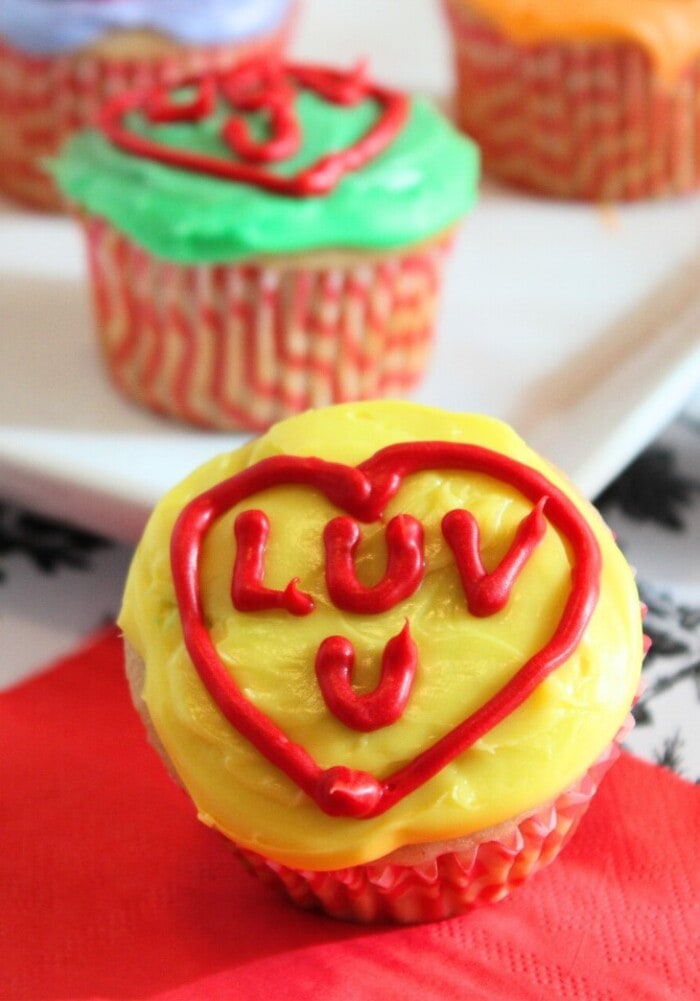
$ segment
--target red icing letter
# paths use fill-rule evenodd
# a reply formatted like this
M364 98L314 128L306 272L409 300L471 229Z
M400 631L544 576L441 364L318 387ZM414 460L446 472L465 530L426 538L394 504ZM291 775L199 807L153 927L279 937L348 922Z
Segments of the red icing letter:
M261 510L249 510L237 515L234 528L237 544L231 589L231 598L236 609L246 612L270 609L283 609L295 615L305 615L313 610L314 605L312 597L298 589L298 578L292 579L284 590L269 589L263 585L265 547L269 535L270 527L268 517Z
M474 616L483 617L491 615L502 609L507 602L518 575L543 537L546 529L546 523L543 512L547 497L541 499L533 510L521 521L511 546L499 565L490 573L486 572L480 554L480 536L478 524L472 514L466 510L456 509L445 515L442 522L442 532L454 553L469 610Z
M145 110L149 120L154 123L166 123L175 122L198 121L211 115L214 109L216 101L216 85L215 78L211 75L202 76L200 81L191 85L194 89L193 96L188 101L172 100L164 84L157 87L147 96Z
M315 667L318 683L328 707L340 721L350 728L367 732L392 724L402 715L410 694L417 667L417 648L410 636L408 620L401 632L388 641L383 652L380 679L374 691L364 695L357 695L351 687L351 677L355 659L353 647L349 640L341 636L331 636L324 640L318 650Z
M270 162L287 160L298 152L301 144L301 135L294 109L295 93L291 82L287 80L281 67L276 64L263 65L253 63L240 67L222 80L222 90L235 110L263 112L267 114L270 136L259 141L253 138L245 118L231 117L224 125L222 131L223 138L241 159L253 162Z
M409 515L398 515L389 522L386 532L388 554L386 572L381 581L372 587L366 587L358 581L354 563L354 554L360 539L360 531L356 521L347 516L335 518L328 523L323 534L326 551L326 582L331 600L339 609L358 613L371 614L389 610L416 591L422 579L424 570L423 529L419 522Z

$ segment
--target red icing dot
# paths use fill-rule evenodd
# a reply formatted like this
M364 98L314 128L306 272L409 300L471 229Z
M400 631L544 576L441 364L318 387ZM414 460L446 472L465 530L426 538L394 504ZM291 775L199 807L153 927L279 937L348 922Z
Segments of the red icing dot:
M320 773L318 777L315 797L318 804L327 814L334 816L345 816L360 818L371 815L379 803L383 793L383 787L373 776L365 772L351 769L343 766L335 766Z

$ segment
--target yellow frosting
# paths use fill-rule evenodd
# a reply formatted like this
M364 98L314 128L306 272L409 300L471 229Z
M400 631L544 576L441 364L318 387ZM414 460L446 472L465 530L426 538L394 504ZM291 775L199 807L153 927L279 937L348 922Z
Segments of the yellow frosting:
M458 5L462 3L494 24L515 41L525 44L565 40L578 40L588 42L625 41L637 44L647 52L661 77L672 78L700 54L700 0L568 0L451 0Z
M218 457L193 473L158 504L132 562L120 618L121 629L148 666L143 694L156 731L204 821L242 845L288 865L322 870L370 861L405 845L459 837L498 824L550 800L584 773L614 737L634 700L643 653L639 600L630 569L596 511L505 425L489 418L454 414L401 401L346 405L306 413L283 422L238 451ZM416 439L477 443L541 470L585 512L604 555L600 599L579 648L515 712L425 784L382 815L369 820L329 817L229 725L204 688L185 650L169 563L169 542L176 516L193 497L256 461L280 453L317 456L356 465L387 444ZM219 655L244 693L324 767L343 764L385 777L456 725L495 692L551 637L570 589L570 552L551 524L526 566L505 609L487 618L469 615L452 553L440 535L443 514L457 507L470 509L479 523L483 556L487 570L502 558L521 520L532 507L514 488L482 474L429 472L409 476L387 509L387 519L400 511L415 515L425 527L426 576L417 593L390 611L371 616L340 612L329 603L324 576L323 527L339 511L307 487L273 487L219 518L205 542L202 582L206 620ZM345 635L357 648L357 683L362 691L375 687L380 656L388 639L400 631L407 617L419 652L418 674L405 713L395 724L366 734L347 728L327 710L316 680L313 661L320 642L329 635ZM317 599L314 613L300 618L278 610L242 614L231 605L230 590L235 544L232 523L237 512L262 507L271 522L264 583L282 589L293 576ZM357 572L367 584L383 576L385 552L383 525L363 525Z

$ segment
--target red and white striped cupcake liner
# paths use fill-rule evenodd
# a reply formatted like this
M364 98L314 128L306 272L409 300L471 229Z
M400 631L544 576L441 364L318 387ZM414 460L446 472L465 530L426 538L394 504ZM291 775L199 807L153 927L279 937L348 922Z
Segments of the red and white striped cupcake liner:
M241 59L279 51L286 42L290 24L284 24L275 35L247 44L173 48L162 55L147 57L119 58L112 54L84 52L47 57L25 54L0 40L0 191L30 206L50 210L57 210L66 207L51 178L42 166L43 159L57 154L65 140L77 130L92 125L99 109L114 94L127 89L149 89L157 83L171 84L183 75L196 74L208 68L225 69Z
M517 186L554 197L603 201L629 200L685 193L700 186L700 60L696 60L670 85L658 80L643 49L630 43L549 43L528 47L516 44L471 12L464 0L443 0L453 36L456 71L456 115L459 124L481 147L485 170Z
M513 824L506 834L474 843L466 850L446 852L427 862L416 865L404 865L383 861L325 872L293 869L238 846L233 847L246 867L264 882L284 894L300 907L320 910L336 918L361 922L417 923L443 919L464 913L478 906L499 901L555 859L575 831L607 770L619 755L619 741L631 728L631 718L624 730L585 774L582 778L551 802Z
M402 252L379 257L355 255L338 264L291 258L286 263L252 262L188 266L157 259L100 218L85 218L97 329L106 365L114 383L128 397L151 410L204 427L260 429L301 410L335 403L404 394L424 373L433 343L435 314L449 238Z

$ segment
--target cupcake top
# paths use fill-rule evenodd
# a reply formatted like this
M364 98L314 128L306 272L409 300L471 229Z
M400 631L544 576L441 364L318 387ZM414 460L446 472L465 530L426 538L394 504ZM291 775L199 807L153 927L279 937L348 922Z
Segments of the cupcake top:
M399 402L339 405L290 418L234 453L220 456L193 473L157 505L132 562L119 621L127 640L147 664L143 696L158 736L204 820L242 846L294 867L324 870L372 861L400 847L460 837L500 824L544 804L583 775L616 735L635 698L643 653L640 606L631 571L594 508L502 422Z
M425 100L412 98L370 82L363 66L347 72L307 66L252 62L223 73L201 76L171 92L156 91L119 95L104 110L99 128L80 133L66 147L52 169L64 193L79 207L106 219L157 256L184 263L227 261L252 255L287 254L330 248L384 250L426 240L454 226L475 200L479 157L475 145L461 135Z
M52 55L76 50L93 44L109 32L149 29L186 44L199 45L246 42L275 29L289 12L293 0L197 0L196 4L189 0L3 0L0 4L0 35L18 49L35 55Z
M668 78L675 76L700 54L700 0L579 0L575 3L563 3L559 0L464 0L465 5L498 26L504 32L522 44L567 40L594 42L616 40L635 43L647 52L660 76Z

